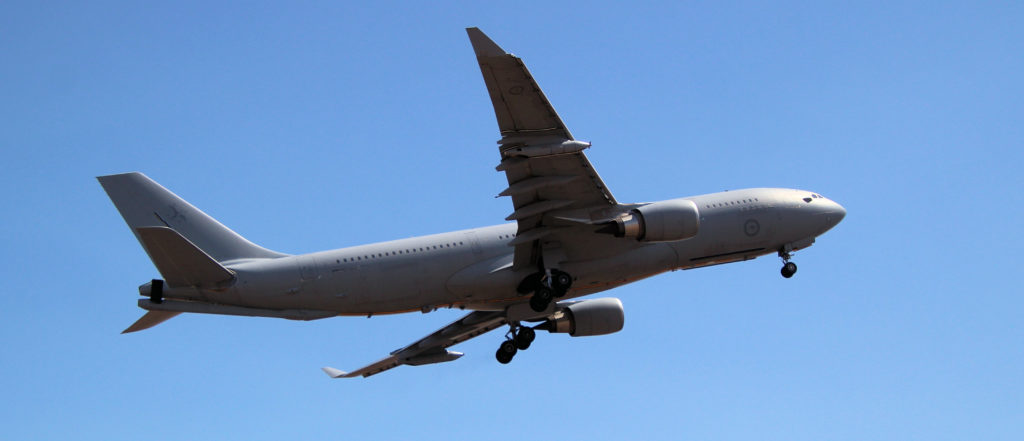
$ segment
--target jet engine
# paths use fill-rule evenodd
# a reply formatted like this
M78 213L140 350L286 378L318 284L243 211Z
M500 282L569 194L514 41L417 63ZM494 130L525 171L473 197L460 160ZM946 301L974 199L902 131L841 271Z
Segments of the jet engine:
M693 237L698 233L700 220L698 209L694 201L679 199L652 203L634 209L630 213L607 224L600 232L613 234L617 237L634 238L639 241L648 242L662 242L683 240Z
M536 329L546 330L552 333L567 333L574 337L602 335L618 332L624 327L624 311L621 301L616 298L601 298L561 304L559 310L544 323L538 325Z

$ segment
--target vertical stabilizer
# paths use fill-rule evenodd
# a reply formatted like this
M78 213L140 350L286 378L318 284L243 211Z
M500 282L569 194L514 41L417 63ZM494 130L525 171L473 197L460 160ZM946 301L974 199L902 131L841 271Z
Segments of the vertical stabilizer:
M250 258L273 258L286 256L261 247L247 240L141 173L129 173L97 177L100 183L132 231L144 246L146 245L139 233L139 228L154 227L164 227L172 229L218 262Z

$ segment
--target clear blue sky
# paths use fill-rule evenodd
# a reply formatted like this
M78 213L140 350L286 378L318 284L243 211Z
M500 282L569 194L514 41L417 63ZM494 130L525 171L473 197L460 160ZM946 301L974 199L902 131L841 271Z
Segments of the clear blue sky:
M219 2L7 2L0 5L0 178L3 294L0 298L0 439L440 439L1019 440L1024 432L1024 300L1021 285L1024 95L1024 4L1017 2L670 2L638 4L496 2ZM624 300L626 329L612 336L581 338L545 334L508 367L493 361L500 332L455 347L468 355L453 363L395 370L369 379L329 380L318 367L356 368L457 318L457 312L302 321L185 315L143 333L118 334L143 313L135 306L138 285L158 275L93 177L135 170L144 172L255 242L279 251L300 253L498 223L512 210L507 199L494 199L506 180L496 171L498 129L464 30L477 25L505 48L522 56L575 136L594 143L588 155L619 201L648 201L745 187L774 186L810 189L841 202L850 212L844 222L796 257L800 274L784 281L776 257L700 270L670 273L606 293Z

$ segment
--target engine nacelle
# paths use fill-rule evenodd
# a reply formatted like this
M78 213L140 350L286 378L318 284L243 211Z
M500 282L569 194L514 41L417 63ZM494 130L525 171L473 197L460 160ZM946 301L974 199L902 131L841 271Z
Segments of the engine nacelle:
M614 333L620 331L624 325L624 311L621 301L616 298L600 298L581 301L567 304L537 329L546 329L553 333L567 333L574 337L602 335Z
M698 233L700 220L698 208L693 201L680 199L652 203L636 208L627 215L616 220L600 231L613 233L617 237L635 238L639 241L650 242L659 242L676 241L694 237Z

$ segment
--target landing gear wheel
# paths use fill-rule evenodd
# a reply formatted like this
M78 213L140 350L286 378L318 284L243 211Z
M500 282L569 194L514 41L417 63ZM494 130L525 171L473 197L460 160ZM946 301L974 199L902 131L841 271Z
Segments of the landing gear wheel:
M797 271L797 265L792 262L786 262L781 270L781 275L786 278L791 278Z
M504 364L508 364L514 357L518 350L515 343L511 340L505 340L499 347L496 353L496 358L499 363Z
M546 310L554 297L554 293L551 288L541 286L537 289L529 301L531 309L537 312L542 312Z
M518 350L524 350L528 349L534 340L536 336L535 331L531 328L523 326L524 327L520 327L513 340L515 345Z
M537 272L528 276L521 281L517 288L517 292L521 294L526 294L535 291L537 287L544 286L543 279L545 274L542 272Z
M567 273L560 271L552 271L551 282L552 287L555 290L557 297L562 297L568 290L571 286L573 281L571 276Z

